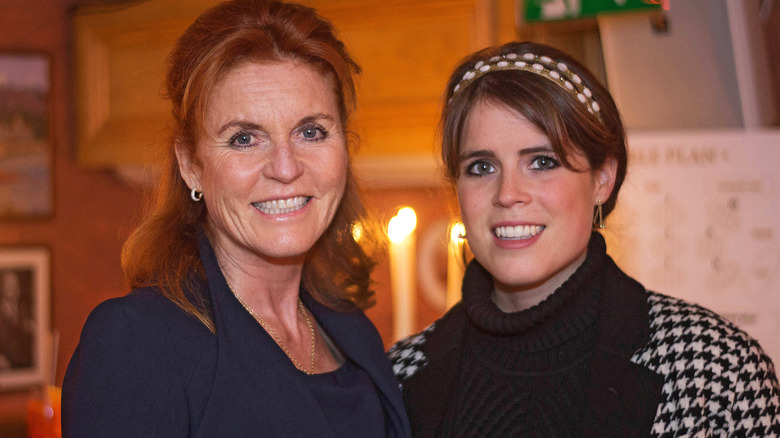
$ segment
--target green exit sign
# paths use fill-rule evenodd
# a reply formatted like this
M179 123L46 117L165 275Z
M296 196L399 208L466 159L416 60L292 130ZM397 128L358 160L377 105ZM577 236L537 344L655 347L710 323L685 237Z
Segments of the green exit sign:
M660 0L525 0L524 17L526 22L542 22L579 19L596 16L601 13L610 13L641 10L655 10L660 9Z

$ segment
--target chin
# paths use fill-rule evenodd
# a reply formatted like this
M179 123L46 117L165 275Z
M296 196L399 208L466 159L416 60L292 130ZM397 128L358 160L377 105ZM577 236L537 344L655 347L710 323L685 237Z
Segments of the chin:
M513 289L521 289L542 283L549 278L539 276L536 272L530 272L526 269L520 269L513 267L495 265L489 266L491 267L485 266L495 281Z
M501 285L507 292L528 290L536 288L542 285L551 278L543 278L527 276L516 276L498 277L494 276L494 281Z

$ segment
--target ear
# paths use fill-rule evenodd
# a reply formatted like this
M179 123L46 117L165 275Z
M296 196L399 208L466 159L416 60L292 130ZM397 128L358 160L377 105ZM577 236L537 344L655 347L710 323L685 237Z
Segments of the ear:
M181 176L189 188L201 191L203 190L200 181L200 168L189 148L185 146L182 140L176 138L174 146L176 156L178 163L179 171Z
M617 160L612 157L608 157L600 168L593 170L594 192L595 201L596 200L606 201L610 196L615 184L617 169Z

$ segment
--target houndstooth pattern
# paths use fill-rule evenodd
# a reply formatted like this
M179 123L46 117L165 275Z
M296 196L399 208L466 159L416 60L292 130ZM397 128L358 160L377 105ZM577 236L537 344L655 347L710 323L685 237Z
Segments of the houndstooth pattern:
M735 326L712 312L701 307L678 299L649 292L651 340L634 355L631 361L664 376L663 401L658 408L651 433L652 437L780 437L780 390L771 360L764 354L757 342ZM428 335L436 326L434 322L422 332L404 339L392 346L388 353L396 375L401 383L427 364L427 359L421 349Z
M427 336L435 327L436 323L434 322L421 332L398 341L387 352L388 357L393 365L393 370L400 383L407 378L412 376L415 372L423 367L428 363L427 359L421 350L421 346L425 343Z
M708 310L681 300L650 292L648 300L651 307L650 316L651 338L648 344L633 356L632 361L664 376L663 401L658 407L651 436L660 437L690 436L695 437L780 437L780 392L771 360L764 354L757 342L735 326Z

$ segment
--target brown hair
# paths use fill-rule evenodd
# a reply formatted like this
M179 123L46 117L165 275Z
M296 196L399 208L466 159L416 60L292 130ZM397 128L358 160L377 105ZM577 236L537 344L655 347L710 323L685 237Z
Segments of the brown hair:
M519 112L548 137L556 154L567 168L575 170L567 158L572 154L581 154L586 157L592 170L600 168L608 158L614 158L617 163L616 180L610 196L603 204L603 213L605 218L613 209L626 172L627 154L624 128L617 108L607 89L581 64L561 51L545 45L528 42L514 42L495 47L486 48L467 57L456 69L449 80L440 123L442 155L447 178L453 183L459 175L459 148L468 115L477 102L483 100L498 104ZM521 55L529 52L539 57L546 56L557 62L563 62L592 91L593 97L600 107L598 115L589 112L586 106L566 90L549 79L538 74L520 70L505 70L490 72L479 77L457 92L453 92L466 73L473 69L477 62L509 54Z
M211 91L231 70L249 62L297 60L315 68L330 79L339 105L341 121L351 149L355 147L355 135L349 131L350 119L355 107L355 86L352 77L361 71L339 40L333 25L309 7L272 0L232 0L214 7L199 17L179 39L168 59L167 96L171 101L174 123L172 139L166 151L166 162L148 215L125 243L122 256L123 269L132 287L156 286L163 294L214 331L208 305L190 291L194 279L206 277L198 251L198 231L205 222L207 214L204 203L190 201L190 190L182 179L175 153L175 144L186 147L192 158ZM370 274L376 264L373 250L380 247L378 234L367 218L348 164L345 192L332 223L308 253L303 268L303 285L317 300L334 309L365 308L373 304L373 292L370 288ZM364 225L360 244L351 236L355 224Z

